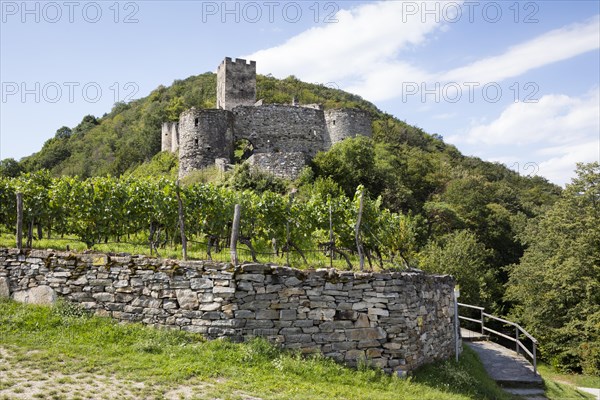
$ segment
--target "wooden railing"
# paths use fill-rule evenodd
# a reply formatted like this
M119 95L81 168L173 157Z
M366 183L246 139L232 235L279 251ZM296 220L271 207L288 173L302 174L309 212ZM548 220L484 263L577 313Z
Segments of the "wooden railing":
M479 311L479 319L461 316L459 311L459 319L475 323L481 326L481 334L483 335L487 332L501 337L510 341L515 342L515 349L518 354L520 354L521 350L530 357L535 372L537 375L537 356L536 351L538 343L536 339L516 323L500 318L485 312L485 308L462 303L456 303L460 307L472 309ZM505 325L508 325L515 328L515 335L511 336L493 329L485 325L486 318L497 321ZM528 338L532 344L532 349L531 352L521 340L522 336Z

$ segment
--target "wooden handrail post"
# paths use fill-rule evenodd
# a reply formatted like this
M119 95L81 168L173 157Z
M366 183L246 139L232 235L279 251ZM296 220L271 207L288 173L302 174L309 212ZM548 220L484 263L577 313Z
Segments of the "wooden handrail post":
M482 309L481 311L480 309L481 325L481 334L484 335L484 309Z
M536 344L534 340L533 342L533 359L534 373L537 374L537 368L536 351Z
M516 350L517 354L520 354L519 337L519 327L517 326L515 326L515 334Z

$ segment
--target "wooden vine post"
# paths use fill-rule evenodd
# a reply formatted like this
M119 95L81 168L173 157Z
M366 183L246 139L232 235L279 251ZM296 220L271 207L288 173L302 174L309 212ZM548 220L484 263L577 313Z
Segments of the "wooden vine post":
M234 266L238 265L237 249L237 245L239 234L240 223L241 215L241 206L238 204L236 204L234 210L234 215L232 228L231 239L230 251L231 261Z
M183 260L187 260L187 239L185 233L183 206L181 198L179 180L177 182L177 188L176 192L178 204L178 213L179 219L178 217L182 244L182 252Z
M17 213L16 232L16 247L20 250L22 250L23 228L23 197L22 193L17 193L16 196Z
M364 271L364 257L361 240L360 239L360 227L362 216L363 208L363 204L364 190L361 190L359 201L359 207L356 225L355 228L355 238L359 257L360 267L360 271Z
M332 217L332 211L331 198L329 198L329 232L330 260L330 268L333 268L334 246L333 222Z

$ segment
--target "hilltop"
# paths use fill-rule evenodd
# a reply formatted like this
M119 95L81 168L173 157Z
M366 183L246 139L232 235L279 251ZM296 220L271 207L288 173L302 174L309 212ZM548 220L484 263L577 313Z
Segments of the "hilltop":
M590 285L597 285L596 264L586 254L597 254L596 241L587 241L597 229L592 216L598 204L580 194L597 190L598 165L578 166L580 177L565 191L541 177L522 176L502 165L463 155L438 134L430 134L380 110L360 97L335 88L305 83L292 76L282 80L258 75L256 97L266 104L322 104L325 110L336 108L357 108L367 112L373 122L373 137L349 138L316 155L295 181L278 179L240 165L224 175L207 171L188 182L210 182L215 194L224 187L220 195L255 199L259 208L265 201L287 193L293 187L299 190L295 200L318 207L333 197L350 208L358 186L363 185L377 215L381 215L395 227L384 236L400 255L402 265L455 276L461 285L461 301L482 306L491 312L511 315L548 344L541 346L542 357L571 371L585 370L597 374L598 347L594 345L597 331L592 322L597 314L597 302L581 276L588 273ZM175 81L168 87L160 86L146 97L126 103L118 103L103 117L86 116L73 128L61 127L40 151L18 162L5 160L0 163L0 196L3 204L14 204L14 189L37 182L44 188L54 185L69 187L73 182L50 182L48 175L26 175L45 169L53 176L103 177L108 175L124 178L119 182L106 179L105 186L152 188L149 178L164 177L173 181L177 177L178 162L176 154L161 152L161 124L165 121L176 121L181 113L190 108L216 108L216 73L206 73ZM14 214L3 208L0 213L2 229L13 240ZM538 304L537 286L546 288L545 293L558 301ZM564 270L554 271L563 265L549 263L555 253L568 255ZM575 312L559 312L566 292ZM325 236L317 230L304 239L314 245ZM558 327L550 326L546 315L564 315ZM376 258L380 243L364 243ZM350 210L350 219L343 221L343 229L353 225L354 212ZM147 244L148 235L140 234L130 239ZM353 237L347 236L347 251L355 252ZM574 226L574 220L582 229L566 230L559 226ZM570 268L572 257L579 259L577 269ZM24 172L18 180L3 179ZM586 335L579 335L581 326L588 331ZM365 233L376 227L364 226ZM370 239L383 237L369 234ZM579 252L581 246L590 252ZM534 280L529 279L534 274L540 275ZM556 282L557 275L565 278Z

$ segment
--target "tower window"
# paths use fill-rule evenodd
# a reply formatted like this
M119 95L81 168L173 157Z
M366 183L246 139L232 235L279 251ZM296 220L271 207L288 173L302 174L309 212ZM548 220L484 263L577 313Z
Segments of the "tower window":
M195 125L193 126L198 127L199 123L199 118L195 118L194 123Z
M336 122L336 120L331 121L333 122L333 126L335 126Z
M197 148L199 144L199 141L196 137L196 139L194 139L194 144Z

